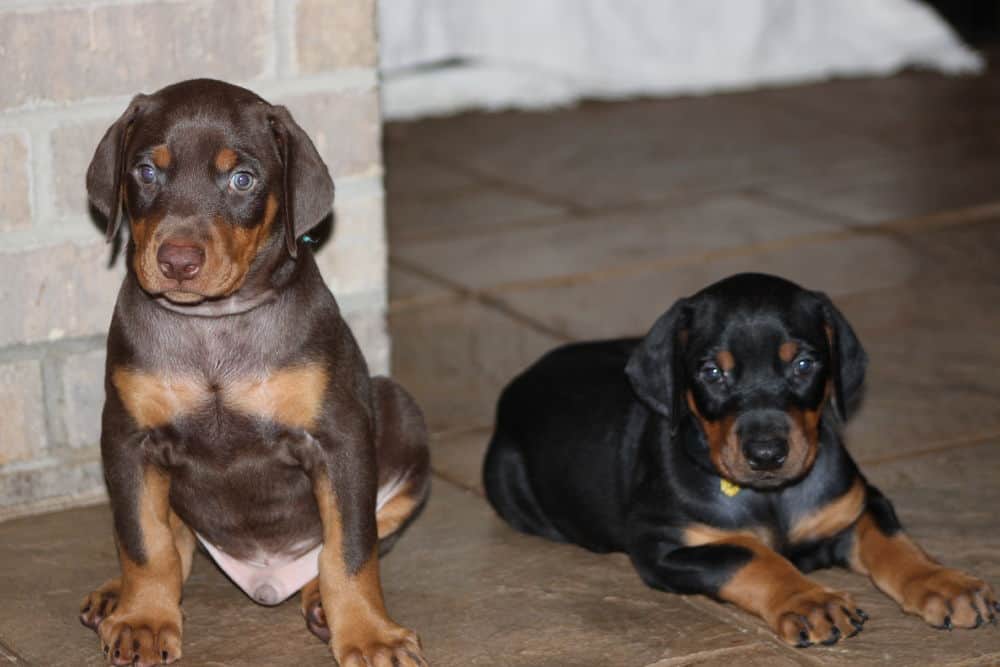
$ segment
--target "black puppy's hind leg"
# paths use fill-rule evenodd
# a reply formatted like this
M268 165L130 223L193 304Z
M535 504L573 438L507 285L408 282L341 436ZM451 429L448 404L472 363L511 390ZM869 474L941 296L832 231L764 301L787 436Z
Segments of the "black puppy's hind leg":
M483 475L484 486L488 500L501 517L519 531L562 542L567 541L544 515L537 500L527 473L527 467L517 442L498 427L490 443L484 464Z

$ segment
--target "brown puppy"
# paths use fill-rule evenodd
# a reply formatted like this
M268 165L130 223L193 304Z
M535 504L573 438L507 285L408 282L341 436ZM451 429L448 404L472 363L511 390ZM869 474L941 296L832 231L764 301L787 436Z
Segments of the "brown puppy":
M115 238L121 220L128 222L127 274L119 295L109 335L101 447L122 574L86 597L80 619L99 634L103 650L114 665L172 663L181 656L181 593L198 540L239 587L261 604L278 604L299 589L308 627L327 642L340 665L425 665L416 635L392 621L385 610L379 577L378 542L396 534L421 506L429 488L427 436L421 412L406 392L388 378L371 378L357 345L301 237L330 213L334 185L313 144L283 107L270 105L250 91L217 81L193 79L136 98L101 140L86 177L91 204L108 219L108 240Z

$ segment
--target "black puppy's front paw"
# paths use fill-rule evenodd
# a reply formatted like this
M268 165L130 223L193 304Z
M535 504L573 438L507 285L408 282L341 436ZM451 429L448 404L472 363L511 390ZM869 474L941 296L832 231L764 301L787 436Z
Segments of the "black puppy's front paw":
M793 594L780 601L765 618L781 639L794 646L802 648L817 644L832 645L844 638L853 636L862 630L868 615L856 607L851 595L817 587L803 592Z
M1000 609L1000 605L991 587L982 580L957 570L943 567L936 567L911 578L902 588L902 608L908 613L920 616L929 624L939 629L950 630L954 628L976 629L987 623L995 623Z

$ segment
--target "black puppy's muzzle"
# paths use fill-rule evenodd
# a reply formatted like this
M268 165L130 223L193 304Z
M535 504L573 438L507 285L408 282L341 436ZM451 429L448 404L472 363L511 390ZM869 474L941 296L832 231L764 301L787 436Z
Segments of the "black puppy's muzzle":
M781 468L787 459L789 452L789 427L786 413L779 410L754 410L741 415L737 422L737 432L743 455L749 467L755 471L772 471Z

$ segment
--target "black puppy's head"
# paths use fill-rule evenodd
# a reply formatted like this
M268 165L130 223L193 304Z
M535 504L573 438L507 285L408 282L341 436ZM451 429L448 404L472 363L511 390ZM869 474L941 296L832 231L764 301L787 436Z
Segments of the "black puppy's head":
M87 171L87 186L90 203L108 219L107 240L115 238L122 216L128 221L131 237L129 266L146 292L178 304L192 304L229 297L242 287L250 275L267 273L288 253L295 258L298 237L320 222L331 210L334 183L312 143L283 106L273 106L250 91L219 81L200 79L176 83L150 95L138 95L105 134Z
M772 488L797 480L809 471L818 452L820 419L832 401L843 419L859 399L867 358L850 325L825 295L803 289L785 279L761 274L739 274L715 283L691 297L678 301L655 325L633 353L626 370L636 392L646 404L669 419L676 429L689 414L701 434L711 465L721 476L746 487Z

